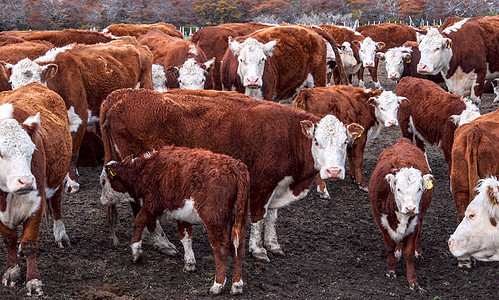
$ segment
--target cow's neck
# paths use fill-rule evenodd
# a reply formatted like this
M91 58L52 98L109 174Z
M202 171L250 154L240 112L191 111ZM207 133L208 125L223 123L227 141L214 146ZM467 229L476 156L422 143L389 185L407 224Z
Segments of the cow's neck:
M3 192L5 191L0 190L0 212L5 212L6 208L7 208L7 193Z

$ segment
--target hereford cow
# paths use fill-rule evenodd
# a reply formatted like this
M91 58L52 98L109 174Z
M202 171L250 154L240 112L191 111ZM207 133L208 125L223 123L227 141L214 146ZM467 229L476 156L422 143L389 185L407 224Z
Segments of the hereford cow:
M478 193L468 205L466 209L465 216L449 239L448 243L449 249L454 256L460 259L468 259L472 257L481 261L499 261L499 228L497 225L499 222L499 206L498 202L499 196L499 182L495 176L491 176L479 181L478 185L475 189Z
M304 28L300 26L278 26L257 31L247 36L235 39L229 38L229 47L224 56L222 66L222 82L225 90L235 90L257 99L261 99L281 101L292 101L300 89L306 87L325 86L327 71L327 50L325 38L330 37L329 42L336 54L336 60L341 66L341 60L336 43L330 36L318 29L316 34L312 29ZM345 73L339 75L345 78Z
M179 38L184 39L183 33L175 28L172 24L162 22L152 24L113 24L109 26L102 30L102 33L107 36L114 38L124 36L132 36L138 38L143 35L147 34L152 29L158 30L170 36Z
M250 206L252 226L249 248L253 255L259 259L270 261L262 244L261 231L265 225L264 243L268 250L275 254L283 253L277 241L276 227L277 209L304 197L318 172L323 179L334 178L341 179L345 177L346 144L360 135L364 131L361 125L354 123L346 126L331 114L321 118L311 114L296 111L289 107L268 101L258 101L247 96L232 92L222 92L203 90L173 90L167 94L144 90L123 89L112 93L102 105L100 119L106 156L105 161L109 161L113 153L118 159L131 154L144 152L171 144L193 148L199 147L239 159L248 166L251 177L251 197Z
M414 265L414 258L422 255L421 232L423 219L430 205L432 198L433 177L430 173L424 154L407 139L402 138L395 144L387 148L380 154L376 167L371 176L369 184L369 196L371 203L371 209L375 222L382 233L387 251L387 276L395 279L397 259L403 254L407 268L407 278L411 291L419 285Z
M215 58L208 60L202 50L193 43L180 38L170 36L156 29L152 29L146 34L138 38L138 42L148 47L153 54L153 63L158 64L164 67L166 78L166 88L196 89L213 89L213 73L211 71Z
M10 79L13 89L33 81L38 81L46 84L50 89L55 91L64 99L70 118L73 141L73 157L66 187L71 193L78 191L79 187L76 166L79 150L87 123L97 122L101 103L110 92L117 89L127 87L139 87L152 89L152 54L147 48L136 42L135 38L126 37L109 43L92 45L69 45L65 47L52 49L43 56L32 61L24 58L15 65L5 65L13 71Z
M86 44L91 45L89 44L106 43L114 40L110 37L108 37L101 33L95 31L87 30L65 29L66 30L54 31L6 31L1 34L4 34L21 38L27 41L42 40L48 41L56 47L62 47L73 43Z
M121 201L119 194L126 193L142 203L142 207L135 218L134 232L131 246L134 263L141 258L142 248L142 232L146 225L153 223L165 212L178 221L193 224L204 224L215 256L216 271L214 283L210 290L210 294L219 294L226 282L226 267L229 253L232 253L234 267L231 294L241 294L243 289L242 264L245 253L245 233L248 222L250 177L246 166L241 162L226 155L216 154L206 150L167 146L157 151L135 158L128 157L120 162L111 161L104 166L101 176L103 187L101 199L103 203ZM185 253L185 264L186 268L195 263L190 242L183 238L181 242L185 245L189 243ZM179 231L179 237L183 237L184 233Z
M426 75L435 75L440 73L443 77L449 92L462 96L471 98L478 105L483 91L485 80L493 80L499 77L499 16L492 17L481 17L464 19L445 29L441 32L431 28L425 36L418 36L419 47L421 58L416 71Z
M220 69L222 58L228 48L228 38L230 37L234 38L247 35L261 29L273 26L259 23L247 22L249 23L227 23L216 26L206 27L199 30L194 33L189 40L203 50L207 58L208 57L215 57L215 61L213 68L214 89L218 90L222 90L222 86Z
M438 85L428 80L412 77L405 77L401 79L396 88L396 95L406 97L409 101L400 105L398 113L398 119L403 136L411 140L415 139L418 147L425 152L425 143L439 146L442 150L450 172L452 146L454 139L454 132L458 126L467 123L481 115L475 105L459 96L448 93Z
M350 28L342 26L328 25L320 25L320 27L334 38L336 42L343 45L346 42L350 43L354 56L357 61L357 65L351 68L345 68L346 71L349 77L349 82L352 82L352 75L357 73L360 87L364 87L363 76L364 68L371 68L375 66L377 62L376 56L376 51L381 50L384 46L384 42L375 42L369 37L367 37L356 31ZM381 84L373 77L374 82L377 89L381 88Z
M419 29L403 24L391 23L381 23L383 24L369 25L364 25L357 28L356 31L359 32L364 36L372 38L375 42L382 42L384 46L380 51L384 52L391 48L401 46L408 41L416 41L416 33ZM376 57L375 65L369 68L370 74L374 82L379 84L377 77L378 57ZM381 88L380 85L375 88Z
M5 285L14 286L21 276L17 252L18 226L22 225L21 248L26 259L26 285L29 296L33 292L43 296L41 278L36 265L36 258L39 230L46 199L54 220L53 229L56 242L62 247L63 243L70 244L61 217L61 196L63 180L68 170L71 158L71 138L68 125L68 119L64 103L61 97L40 83L33 83L15 90L0 93L0 150L1 154L0 193L0 230L6 251L6 271L1 282Z
M348 145L347 152L349 164L349 174L352 180L359 185L360 189L367 192L367 186L362 177L362 171L363 155L366 143L373 140L384 126L398 125L397 114L399 103L405 99L404 97L398 97L391 91L386 92L366 90L350 86L339 85L341 86L321 87L310 89L302 89L292 103L293 108L300 109L312 113L321 117L330 114L334 115L345 124L356 123L360 124L367 133L361 136L352 143ZM330 198L324 182L318 176L317 181L317 190L321 197L326 199Z

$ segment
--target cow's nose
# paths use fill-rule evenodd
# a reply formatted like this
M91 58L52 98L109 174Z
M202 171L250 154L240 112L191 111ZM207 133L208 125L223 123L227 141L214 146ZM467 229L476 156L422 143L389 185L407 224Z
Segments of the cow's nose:
M341 176L342 170L339 168L333 167L326 170L326 174L328 178L341 178Z
M374 63L372 62L367 62L363 65L366 67L374 67Z
M419 72L423 71L423 72L428 70L428 66L424 64L420 63L417 66L417 71Z
M393 72L389 74L389 78L392 79L397 79L399 78L398 73L394 72Z
M398 125L398 121L396 120L390 120L386 122L385 126L388 127L392 126L396 126Z
M259 78L254 76L250 77L248 77L246 78L246 82L247 86L258 86L259 84L258 85Z
M32 176L21 176L23 177L19 177L17 181L17 191L20 192L28 192L34 190L36 187L35 182L35 178Z
M416 207L414 206L406 206L405 210L407 214L415 214L416 210Z

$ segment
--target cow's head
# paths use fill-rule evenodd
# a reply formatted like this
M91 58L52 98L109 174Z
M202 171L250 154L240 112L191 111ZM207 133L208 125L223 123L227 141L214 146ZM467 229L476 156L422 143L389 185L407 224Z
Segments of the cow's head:
M385 178L389 184L391 190L394 195L394 199L396 203L398 211L401 213L409 215L415 215L419 213L420 201L424 191L432 188L434 179L431 174L422 175L422 172L415 168L412 167L408 168L403 168L399 170L394 174L387 174Z
M262 86L262 80L265 64L267 57L272 57L274 49L277 42L274 40L264 44L253 38L248 38L243 42L241 43L235 40L231 37L229 37L229 47L233 54L237 57L238 63L237 73L240 78L243 85L246 89L260 89Z
M462 99L466 106L465 110L462 111L461 114L457 115L452 115L450 116L450 120L458 127L464 124L466 124L472 121L480 116L479 108L470 100L466 98L462 98Z
M335 179L345 179L345 163L347 144L357 138L363 133L364 129L360 124L353 123L346 126L333 115L326 115L316 124L309 120L301 121L302 129L305 134L312 140L312 146L311 150L315 165L315 167L320 173L322 179L334 178Z
M168 70L178 81L180 89L186 89L190 90L199 89L205 89L205 81L206 81L210 71L214 67L215 58L213 58L204 63L200 63L196 62L194 58L190 58L185 61L183 65L179 67L172 67Z
M418 41L419 43L418 48L421 53L421 57L417 67L417 72L421 74L430 75L435 75L444 70L448 69L449 63L452 57L452 43L450 39L445 37L435 28L430 28L425 36L418 36Z
M385 64L386 69L388 78L394 80L399 80L401 77L404 70L405 64L411 63L412 55L412 49L408 47L396 47L390 49L386 52L384 56Z
M39 138L40 114L28 118L21 124L13 118L13 106L9 103L0 106L0 168L2 171L0 175L0 189L6 193L23 194L36 190L36 181L31 171L31 162L34 151L37 151L36 146L33 140Z
M39 82L46 85L46 80L54 76L57 72L58 68L56 64L51 64L41 65L27 58L21 60L14 65L6 65L6 68L10 68L11 74L9 81L13 89L26 85L31 82Z
M476 189L478 193L468 206L466 210L464 218L451 236L448 242L449 249L454 256L461 258L468 258L473 257L479 260L486 261L499 261L499 255L499 182L496 177L490 177L480 180Z
M384 91L377 97L370 97L368 101L369 104L374 106L375 110L375 114L377 121L387 127L394 126L398 126L398 121L397 117L399 105L405 100L409 101L404 97L398 96L391 91Z
M128 190L121 179L122 174L119 168L120 162L113 161L109 161L103 168L100 177L100 181L102 189L101 196L100 200L103 205L114 205L119 204L123 202L129 202L133 201L133 200L128 193ZM130 158L125 158L131 160L131 156Z
M362 62L364 68L371 68L375 67L375 59L376 51L380 50L386 45L382 42L374 42L370 37L366 37L361 42L357 41L353 41L352 43L354 43L358 44L359 48L359 57Z
M347 70L351 69L357 66L358 62L355 58L353 50L350 43L349 42L345 42L340 46L337 47L341 50L340 54L344 68Z

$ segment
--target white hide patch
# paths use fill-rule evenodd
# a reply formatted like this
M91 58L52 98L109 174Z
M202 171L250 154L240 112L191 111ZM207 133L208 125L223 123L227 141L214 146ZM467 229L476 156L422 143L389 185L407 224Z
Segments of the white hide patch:
M431 143L430 143L416 130L414 122L412 116L410 116L409 119L409 126L408 130L411 134L412 133L419 139L425 143L429 145L431 145ZM440 143L440 140L437 142Z
M59 186L54 189L46 188L45 191L46 195L46 199L51 199L59 189L61 187Z
M199 53L198 50L195 45L189 45L189 48L188 53L194 55L194 56L198 56Z
M443 33L448 34L449 34L452 32L457 32L464 24L465 23L469 20L469 18L465 18L448 27L443 30Z
M303 191L298 195L294 195L292 191L288 186L293 182L293 178L291 176L287 176L281 180L275 188L269 200L268 208L273 209L280 208L287 205L292 202L299 200L306 196L310 190L307 189Z
M70 132L77 132L78 129L81 124L83 123L81 118L76 114L73 106L72 106L68 109L67 114L68 114L69 128Z
M359 61L358 63L356 59L355 59L353 51L349 42L344 42L342 45L341 50L340 57L341 55L343 65L347 74L352 74L357 72L361 65Z
M62 53L69 49L73 48L75 44L71 44L63 47L59 47L53 48L49 50L44 54L46 55L41 56L34 60L34 62L43 63L50 63L55 61L56 57L59 53Z
M39 82L45 84L42 79L42 74L43 68L36 63L27 58L26 58L17 62L12 68L11 75L8 81L11 83L12 89L16 89L32 82Z
M193 224L202 224L202 221L194 207L194 199L190 198L191 199L185 199L184 202L184 206L180 208L170 211L166 211L166 212L170 218L171 216L173 219L182 221L187 222Z
M383 227L388 233L392 239L394 241L397 243L403 240L403 238L413 233L415 228L417 224L417 215L411 220L409 221L410 216L399 212L395 212L399 222L395 230L392 229L387 219L387 215L382 213L381 219L381 223Z
M179 87L182 89L194 90L195 89L204 89L204 84L206 79L205 70L197 64L194 58L189 58L191 59L186 60L183 65L179 69L179 78L178 76Z
M88 118L87 121L87 125L89 124L98 123L99 121L99 116L97 115L93 115L93 112L89 109L87 109ZM68 114L69 116L69 113Z
M389 185L399 212L405 214L418 214L421 198L423 193L430 184L429 180L433 178L429 173L423 176L421 171L413 167L408 168L403 168L396 172L395 175L391 174L386 175L385 179L388 181Z
M462 99L466 106L465 110L462 111L461 114L457 115L452 115L450 118L451 121L459 127L460 126L468 123L479 117L481 115L479 111L478 107L469 100L464 98L462 98Z
M0 210L0 219L3 224L7 227L11 229L16 229L17 226L22 223L28 218L34 214L39 208L41 204L41 197L39 196L39 192L35 190L35 191L22 195L15 195L8 192L6 200L7 205L6 210L2 212Z
M478 75L474 72L465 73L459 65L455 72L452 76L448 78L444 77L446 85L447 85L449 92L458 95L465 97L470 97L472 101L479 103L479 98L475 95L474 88L477 84L477 79Z
M162 92L166 92L167 90L165 83L166 83L166 75L163 66L157 64L153 64L152 67L152 75L153 87L155 91Z
M186 267L189 266L194 266L196 263L195 255L192 246L192 239L187 232L188 231L184 231L184 236L181 240L184 250L184 262Z

